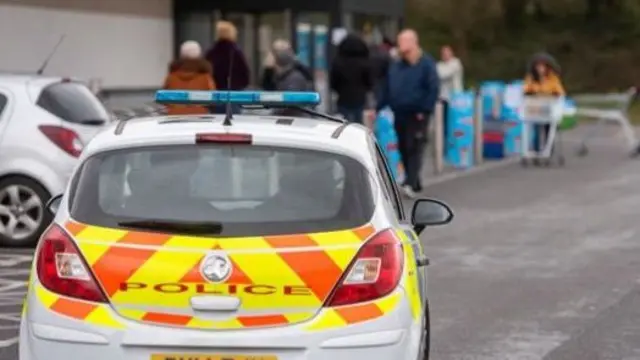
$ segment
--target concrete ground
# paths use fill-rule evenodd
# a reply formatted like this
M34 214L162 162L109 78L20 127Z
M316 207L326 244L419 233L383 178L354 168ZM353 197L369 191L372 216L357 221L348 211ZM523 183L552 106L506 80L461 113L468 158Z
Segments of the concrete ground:
M423 239L431 261L429 291L432 310L433 336L432 359L439 360L538 360L623 360L640 359L640 224L635 208L640 202L640 161L627 158L619 139L612 135L595 141L590 155L584 159L569 156L566 168L523 168L513 162L469 175L448 176L444 182L432 181L426 191L427 195L447 201L455 210L456 218L450 226L426 229ZM4 249L0 259L0 360L17 359L16 328L29 258L24 252L13 253ZM579 130L568 137L565 148L573 151L580 136Z

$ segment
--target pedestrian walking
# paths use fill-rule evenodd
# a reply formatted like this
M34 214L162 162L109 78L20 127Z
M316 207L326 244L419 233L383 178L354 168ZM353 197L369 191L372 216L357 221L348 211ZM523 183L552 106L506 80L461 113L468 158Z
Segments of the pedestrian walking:
M464 71L462 63L455 55L451 46L446 45L441 48L441 58L437 65L437 69L440 82L440 99L442 100L443 108L443 139L447 138L449 122L448 123L449 105L449 101L453 93L462 92L463 90L463 71ZM446 153L447 144L445 140L443 143L443 153Z
M394 125L398 140L399 149L405 170L406 178L402 188L405 195L412 198L422 190L420 179L423 155L427 141L427 131L430 118L434 111L439 94L440 85L434 59L423 51L420 47L417 32L408 28L399 34L397 43L400 60L393 62L389 68L386 82L380 90L376 109L380 111L389 105L394 114Z
M560 76L561 70L559 65L555 59L548 53L538 53L533 56L528 66L527 72L524 83L524 93L528 96L565 96L565 91ZM550 124L536 124L534 127L534 151L538 152L541 151L542 145L548 136L551 126Z
M165 79L163 88L169 90L215 90L215 85L212 78L212 71L211 66L202 56L202 51L200 45L194 41L187 41L181 44L179 58L170 63L169 72ZM191 105L167 105L167 115L201 114L205 114L209 112L207 108L203 106Z
M245 56L240 48L237 44L237 29L231 22L225 21L219 21L216 25L216 41L207 52L206 57L213 69L213 78L219 90L243 90L249 86L250 80L250 70ZM226 106L216 106L214 112L218 113L224 113ZM239 108L234 108L234 112L239 112Z
M367 94L373 89L373 75L371 66L369 49L366 43L356 35L350 33L339 44L337 50L337 54L331 66L330 75L330 82L332 90L336 92L338 97L337 102L338 112L342 115L349 121L363 124L363 114L367 98Z
M279 91L313 91L313 84L303 72L299 69L295 55L291 49L275 50L274 53L274 62L275 66L274 71L274 90ZM279 115L296 116L301 115L299 111L288 109L280 109L275 112Z
M274 42L264 61L263 68L263 73L261 79L261 88L268 91L272 91L276 89L275 76L276 68L274 52L288 50L292 50L291 44L287 40L281 39L274 40ZM296 58L294 66L298 71L304 75L308 82L313 84L314 78L310 68L303 64Z

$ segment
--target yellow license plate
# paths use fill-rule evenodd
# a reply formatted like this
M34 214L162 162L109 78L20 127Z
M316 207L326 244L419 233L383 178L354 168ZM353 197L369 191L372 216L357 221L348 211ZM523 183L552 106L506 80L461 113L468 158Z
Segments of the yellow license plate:
M265 355L237 355L203 354L154 354L151 356L151 360L277 360L277 356Z

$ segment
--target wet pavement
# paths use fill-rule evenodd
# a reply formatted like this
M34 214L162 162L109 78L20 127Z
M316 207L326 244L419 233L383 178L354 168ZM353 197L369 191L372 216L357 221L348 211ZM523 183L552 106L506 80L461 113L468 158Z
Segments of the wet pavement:
M594 141L591 154L585 158L577 158L571 155L576 146L577 132L565 143L568 156L566 168L524 168L512 163L483 172L436 184L427 188L428 195L447 201L457 211L454 223L446 227L427 229L423 238L431 263L429 270L429 292L432 310L433 338L432 360L483 360L488 359L539 360L623 360L640 359L640 220L637 209L640 204L640 160L627 159L623 146L615 136ZM0 260L0 360L17 359L16 333L30 257L28 251L3 250Z
M433 345L432 358L437 360L532 359L618 360L640 359L640 221L637 208L640 203L640 161L627 158L624 148L613 138L596 140L587 158L568 157L566 168L522 168L517 164L432 186L428 190L429 195L445 200L456 210L456 218L451 226L431 229L423 237L431 262L429 277L429 293L432 307ZM573 152L576 142L564 143Z

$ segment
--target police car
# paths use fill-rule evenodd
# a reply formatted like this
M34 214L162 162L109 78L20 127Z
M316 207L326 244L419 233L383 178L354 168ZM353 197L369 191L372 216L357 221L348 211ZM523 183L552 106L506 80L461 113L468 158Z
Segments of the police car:
M298 117L270 115L207 115L150 117L119 122L99 134L86 146L65 194L53 197L48 206L56 214L53 222L42 236L37 249L20 327L19 360L66 360L79 358L97 360L194 360L395 359L417 360L429 358L429 315L425 268L428 263L417 235L427 226L449 223L454 215L446 204L433 199L416 199L411 215L406 214L380 148L369 130L304 108L321 102L318 93L220 92L159 91L155 97L159 103L283 107L317 115Z

